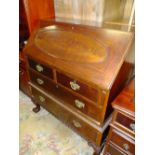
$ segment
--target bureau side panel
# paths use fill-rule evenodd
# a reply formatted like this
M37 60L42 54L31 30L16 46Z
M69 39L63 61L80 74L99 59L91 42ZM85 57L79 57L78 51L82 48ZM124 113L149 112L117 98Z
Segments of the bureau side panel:
M109 97L107 105L107 111L106 109L105 119L110 115L113 110L112 107L111 102L112 104L112 102L121 91L131 78L134 66L133 64L126 62L124 62L118 74L112 87L110 91Z

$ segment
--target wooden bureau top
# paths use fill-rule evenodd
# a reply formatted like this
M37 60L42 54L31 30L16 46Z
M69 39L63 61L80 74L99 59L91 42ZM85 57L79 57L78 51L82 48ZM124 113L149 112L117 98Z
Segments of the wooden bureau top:
M78 25L68 25L70 24L60 25L54 24L54 25L46 27L39 29L32 34L24 51L28 56L36 60L41 63L47 64L47 65L62 71L68 75L72 76L78 80L81 80L102 89L109 90L111 87L124 61L125 57L132 42L133 36L132 32L123 32L116 30L112 30L108 29L82 26Z
M135 79L131 80L130 82L123 90L114 101L112 104L113 108L114 108L129 114L133 116L135 116Z

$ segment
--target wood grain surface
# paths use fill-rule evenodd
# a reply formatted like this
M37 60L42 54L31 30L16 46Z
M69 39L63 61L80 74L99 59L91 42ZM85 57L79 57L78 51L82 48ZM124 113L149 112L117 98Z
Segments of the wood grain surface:
M35 59L39 62L50 65L51 67L55 68L55 67L59 70L78 78L79 80L83 80L95 86L99 87L103 89L110 89L124 61L127 54L133 38L133 34L128 32L123 32L115 30L105 29L100 29L88 27L81 27L77 25L73 30L72 26L67 24L62 26L55 25L55 27L48 27L49 31L54 31L56 32L60 30L63 30L67 31L84 35L89 37L97 41L98 43L103 45L103 50L104 54L106 51L106 57L103 61L95 63L78 63L77 60L73 61L63 61L65 60L55 58L55 56L48 55L49 51L46 50L42 50L38 48L34 41L36 37L36 36L35 32L31 37L25 49L26 53L31 57L31 56L35 55ZM69 48L69 46L63 42L65 46L63 47ZM47 28L42 28L44 29L40 29L37 33L40 31L45 31L43 30ZM93 50L92 49L92 45L89 45L89 49ZM51 45L49 40L48 49ZM76 58L76 54L74 58L75 60ZM70 55L67 56L70 57Z

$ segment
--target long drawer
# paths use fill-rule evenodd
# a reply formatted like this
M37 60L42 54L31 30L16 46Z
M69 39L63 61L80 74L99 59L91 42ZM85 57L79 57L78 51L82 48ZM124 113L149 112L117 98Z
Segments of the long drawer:
M48 90L48 92L52 94L59 100L63 103L67 105L69 105L75 108L76 110L81 112L96 120L98 122L103 122L102 109L96 105L85 100L66 90L60 86L53 82L47 78L31 70L29 70L31 80L34 84L43 89L46 91Z
M98 134L99 130L93 126L92 126L85 121L79 118L77 114L75 116L74 112L71 111L70 108L69 108L61 103L62 102L57 101L54 97L48 94L46 94L32 87L32 93L35 100L36 101L42 106L50 112L52 113L58 118L70 127L72 128L81 135L85 137L87 139L93 142L97 142L96 141Z

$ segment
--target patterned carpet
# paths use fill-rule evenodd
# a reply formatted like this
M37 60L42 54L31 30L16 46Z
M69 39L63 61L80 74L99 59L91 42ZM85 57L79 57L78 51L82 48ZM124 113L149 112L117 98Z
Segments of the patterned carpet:
M20 140L19 138L20 146L20 155L92 155L93 151L93 149L89 146L88 145L86 141L75 133L70 129L63 124L53 116L46 111L42 108L41 107L41 111L36 114L32 111L33 105L30 99L21 92L19 92L20 114Z

